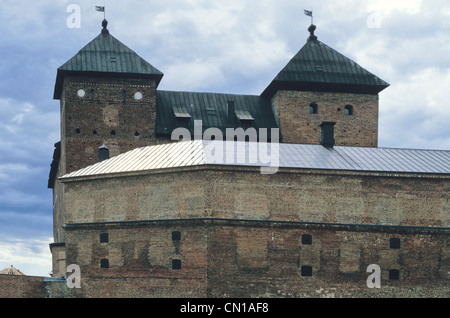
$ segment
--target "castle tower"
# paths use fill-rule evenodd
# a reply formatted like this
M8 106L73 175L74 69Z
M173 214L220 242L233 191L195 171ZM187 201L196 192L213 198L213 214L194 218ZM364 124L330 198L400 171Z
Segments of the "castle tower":
M149 145L155 143L156 95L156 90L163 74L110 34L107 28L108 23L105 19L102 23L103 28L100 34L58 69L54 93L54 99L60 100L61 110L61 161L60 174L68 173L97 162L98 158L97 150L102 145L106 145L110 151L110 155L114 156L134 148Z
M63 225L65 224L64 199L64 185L58 181L57 177L93 164L99 161L99 152L108 149L108 156L114 156L132 149L156 143L156 90L162 78L163 74L110 34L107 28L108 22L103 20L101 33L58 69L54 92L54 99L60 100L61 128L61 141L55 144L55 151L51 169L48 187L53 189L54 241L50 246L53 259L53 276L65 276L65 237Z
M356 63L325 44L319 41L314 33L316 26L311 25L308 30L310 34L308 41L280 72L261 95L271 100L273 110L281 130L282 142L289 143L320 144L321 130L319 126L322 122L336 122L335 129L336 145L351 146L378 147L378 93L390 85Z

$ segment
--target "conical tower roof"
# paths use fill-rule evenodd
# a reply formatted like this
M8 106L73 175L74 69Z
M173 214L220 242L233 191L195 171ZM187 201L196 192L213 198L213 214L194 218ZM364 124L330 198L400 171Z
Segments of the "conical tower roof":
M59 68L58 68L54 94L54 99L59 99L61 93L64 76L67 74L83 74L116 76L127 77L152 78L156 80L158 85L164 74L147 62L132 50L122 43L109 33L107 26L108 23L105 19L102 24L103 28L101 33L83 48L78 53Z
M17 269L11 265L11 266L0 271L0 274L13 275L25 275Z
M306 43L301 49L278 74L275 78L265 90L262 95L271 97L279 90L321 91L337 92L366 93L376 94L390 85L364 68L327 45L319 41L314 34L316 27L312 24L308 29L311 34Z

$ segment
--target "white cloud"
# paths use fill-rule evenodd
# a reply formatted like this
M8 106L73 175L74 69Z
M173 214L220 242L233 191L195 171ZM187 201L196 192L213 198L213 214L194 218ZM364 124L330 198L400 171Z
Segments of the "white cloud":
M2 238L2 242L0 245L0 270L4 269L12 265L26 275L33 276L44 276L48 277L51 270L51 265L52 263L49 245L54 239L49 237L48 238L34 239L29 240L19 239Z
M447 89L450 82L450 69L446 69L429 68L420 71L408 77L406 77L400 82L395 83L382 95L383 105L380 111L380 143L386 146L413 148L438 149L450 149L450 127L448 124L450 116L450 97L447 93Z

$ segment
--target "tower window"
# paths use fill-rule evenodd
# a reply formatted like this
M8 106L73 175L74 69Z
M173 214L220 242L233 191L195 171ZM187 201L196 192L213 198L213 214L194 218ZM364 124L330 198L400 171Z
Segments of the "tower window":
M400 239L398 238L391 238L390 241L390 248L393 249L399 249L400 247Z
M344 112L346 116L350 116L353 115L353 106L349 105L346 105L344 111Z
M312 276L312 266L304 265L305 266L301 266L301 276Z
M305 245L311 245L312 243L312 236L309 234L303 234L302 237L302 244Z
M93 130L93 135L97 135L97 133L98 135L97 130Z
M110 132L111 136L115 136L116 134L115 130L111 130L111 134Z
M394 280L399 280L400 275L399 274L399 270L395 269L390 269L389 272L389 279Z
M173 260L172 261L172 269L178 270L181 269L181 260L177 259Z
M318 105L315 103L311 103L309 106L309 113L312 114L317 114L318 112Z
M177 231L173 231L175 232L172 232L172 241L181 241L181 232Z
M122 94L122 98L124 104L126 101L127 94L125 89L124 91L123 89Z
M100 268L109 268L109 260L107 259L101 259L100 262Z
M81 132L79 128L78 128L74 130L76 131L75 132L78 134L82 133Z
M90 92L90 99L93 100L94 98L94 89L91 89Z
M100 243L105 243L109 242L109 237L108 233L101 233L100 236Z

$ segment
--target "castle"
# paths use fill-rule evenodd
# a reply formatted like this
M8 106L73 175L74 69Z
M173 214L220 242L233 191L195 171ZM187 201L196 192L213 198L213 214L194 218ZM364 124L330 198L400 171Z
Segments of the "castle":
M450 151L378 148L379 93L390 85L319 40L315 34L316 27L311 25L306 43L259 96L237 94L164 91L157 89L164 74L110 34L104 19L101 33L58 69L54 93L61 106L61 141L56 143L48 185L53 191L54 221L54 241L51 245L54 282L47 287L50 297L431 297L447 297L449 292L450 254L449 220ZM82 288L67 288L65 280L70 263L80 267ZM368 265L380 267L380 288L368 287ZM267 153L275 155L270 162L262 160ZM263 174L263 167L276 169Z

